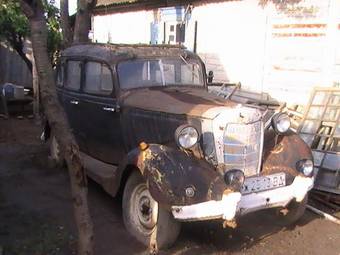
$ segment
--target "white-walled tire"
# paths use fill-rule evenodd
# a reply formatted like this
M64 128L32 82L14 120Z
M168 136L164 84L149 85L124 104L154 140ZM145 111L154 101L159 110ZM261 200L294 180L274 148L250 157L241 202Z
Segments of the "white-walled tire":
M158 204L151 196L143 178L139 172L135 170L129 177L124 189L122 205L123 209L123 218L125 226L129 233L146 246L156 249L168 248L175 242L180 232L180 223L175 220L170 212L158 206Z

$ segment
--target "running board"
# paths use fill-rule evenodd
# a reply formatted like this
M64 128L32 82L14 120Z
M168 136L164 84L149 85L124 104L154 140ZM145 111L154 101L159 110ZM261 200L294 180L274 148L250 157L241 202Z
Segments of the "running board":
M87 154L80 152L80 155L83 161L84 167L86 170L88 178L89 177L97 183L101 185L105 191L109 193L110 195L115 196L117 188L116 186L115 188L116 182L115 182L117 166L105 163L92 157L87 155Z

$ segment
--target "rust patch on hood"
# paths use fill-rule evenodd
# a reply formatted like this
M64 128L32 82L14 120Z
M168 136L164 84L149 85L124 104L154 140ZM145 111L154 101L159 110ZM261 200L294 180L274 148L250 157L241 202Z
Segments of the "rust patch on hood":
M123 100L122 101L123 106L129 107L133 107L141 109L155 111L201 117L210 119L215 118L220 111L211 111L212 108L227 107L235 107L237 104L229 100L226 100L210 93L203 88L198 88L173 86L174 87L166 87L146 88L127 91L122 96Z

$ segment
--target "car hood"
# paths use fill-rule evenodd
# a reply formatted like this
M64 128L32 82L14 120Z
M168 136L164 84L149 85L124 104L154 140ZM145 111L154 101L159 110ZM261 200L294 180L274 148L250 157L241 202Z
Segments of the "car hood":
M223 111L237 106L237 103L222 98L212 94L202 88L182 87L159 87L155 88L146 88L127 91L122 95L122 107L130 107L154 111L200 117L204 118L213 119Z

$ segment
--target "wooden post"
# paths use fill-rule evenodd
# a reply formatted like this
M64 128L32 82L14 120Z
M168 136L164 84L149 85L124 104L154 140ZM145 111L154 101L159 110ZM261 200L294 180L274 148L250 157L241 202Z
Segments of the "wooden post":
M24 44L24 53L25 53L32 64L32 78L33 98L33 115L35 119L35 120L39 121L40 119L40 93L38 75L33 52L32 46L32 42L28 40L26 40Z
M194 35L194 39L193 52L196 53L197 53L197 27L198 23L199 22L195 21L195 26Z
M163 44L166 44L166 24L164 21L163 26Z
M34 117L36 120L40 120L40 95L39 82L37 70L35 63L34 55L32 53L32 76L33 94L33 99L34 97L33 105L33 113Z

